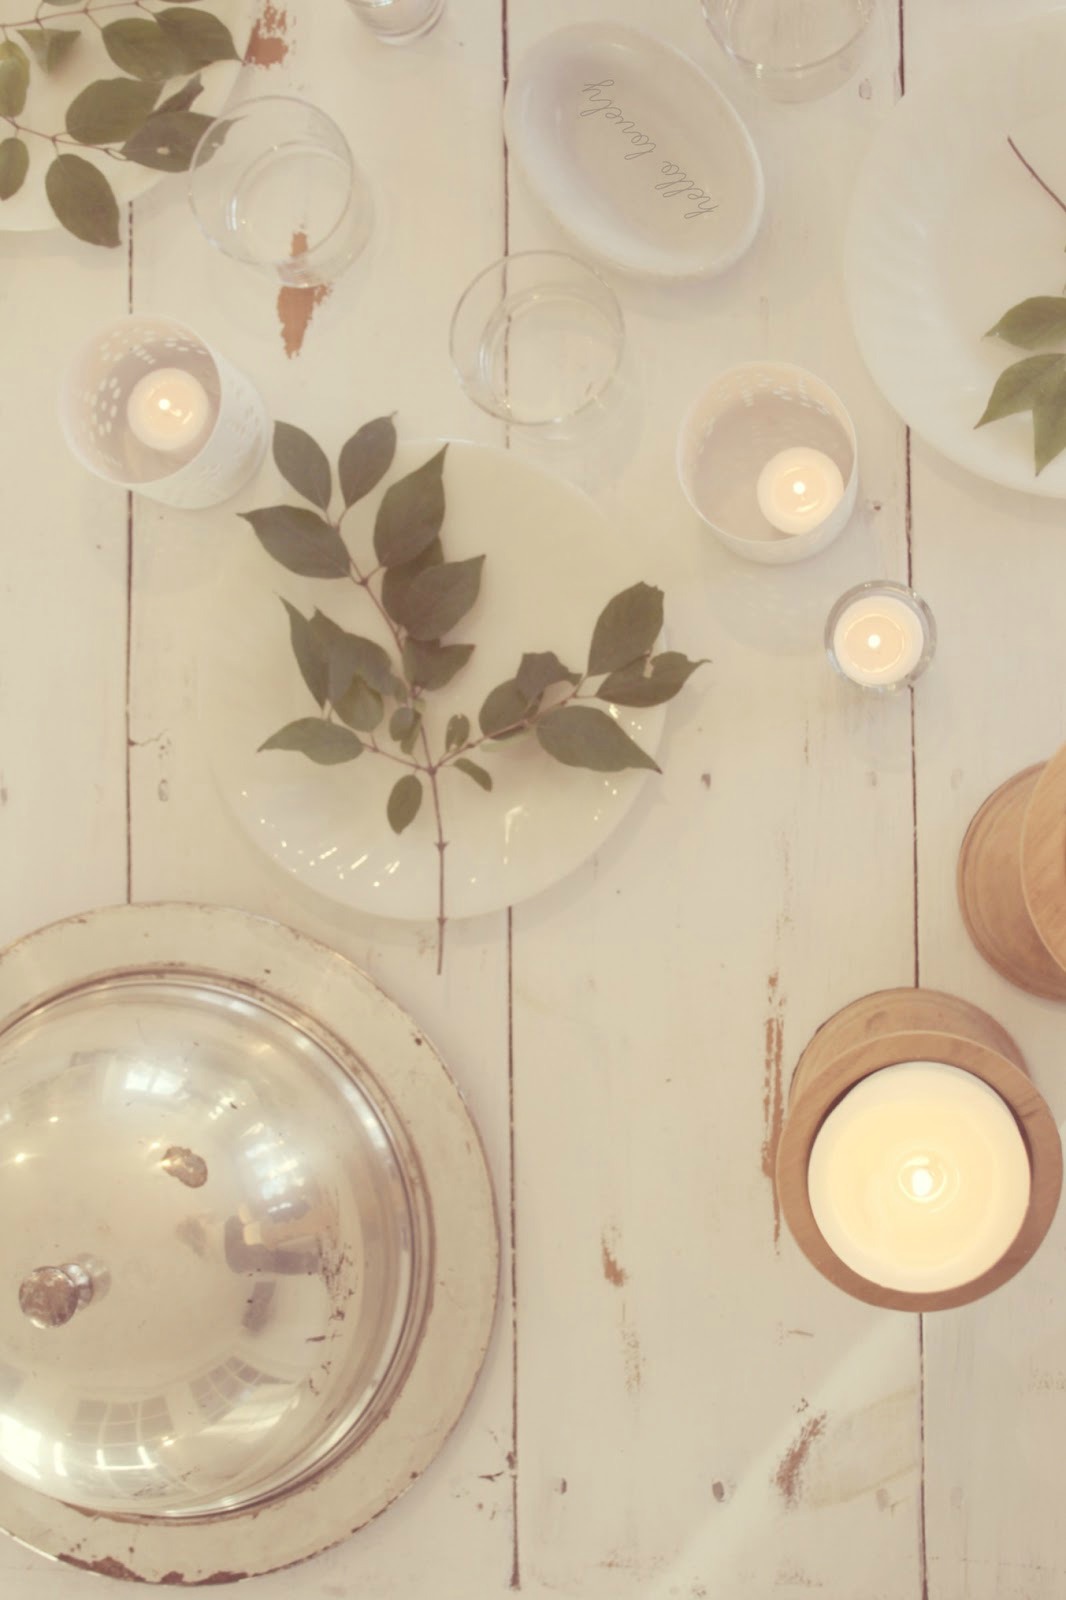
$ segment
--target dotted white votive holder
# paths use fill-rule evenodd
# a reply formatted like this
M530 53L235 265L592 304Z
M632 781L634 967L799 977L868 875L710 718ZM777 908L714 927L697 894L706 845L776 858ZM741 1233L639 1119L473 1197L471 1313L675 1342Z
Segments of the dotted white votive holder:
M270 441L270 421L262 400L248 379L183 325L156 315L130 315L111 324L83 346L67 370L60 392L60 421L71 452L96 476L164 503L190 509L214 506L232 497L257 471ZM179 368L192 374L206 391L211 411L210 429L191 455L169 456L143 443L127 424L127 408L132 390L147 373L164 368Z
M854 510L858 487L858 451L854 427L845 406L826 382L802 368L784 363L750 362L724 371L694 402L682 424L678 440L677 469L681 486L691 506L726 547L748 560L765 564L785 564L803 560L828 547L842 533ZM778 453L799 446L820 451L837 464L844 482L843 497L820 523L799 534L782 533L764 516L757 497L757 483L763 467Z

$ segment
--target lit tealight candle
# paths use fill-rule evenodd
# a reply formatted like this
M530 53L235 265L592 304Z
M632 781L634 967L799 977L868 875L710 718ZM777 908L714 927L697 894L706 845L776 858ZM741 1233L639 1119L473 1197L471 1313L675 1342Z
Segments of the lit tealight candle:
M1029 1206L1031 1178L1027 1149L1012 1111L993 1089L969 1072L939 1063L918 1062L883 1068L861 1081L828 1114L813 1145L808 1168L808 1191L815 1220L828 1245L845 1264L871 1282L899 1291L925 1293L953 1289L973 1281L998 1262L1016 1238Z
M756 486L756 494L760 510L769 523L781 532L794 535L812 531L827 519L843 498L845 486L841 471L833 460L821 451L806 447L793 447L778 453L768 461L759 474Z
M931 616L924 602L905 587L887 584L865 584L842 598L830 615L826 641L834 663L844 676L862 687L894 688L907 682L930 657L935 635Z
M178 367L163 367L147 373L131 390L127 404L127 420L130 430L141 443L163 453L173 453L193 448L201 439L211 420L211 406L207 392L195 376Z

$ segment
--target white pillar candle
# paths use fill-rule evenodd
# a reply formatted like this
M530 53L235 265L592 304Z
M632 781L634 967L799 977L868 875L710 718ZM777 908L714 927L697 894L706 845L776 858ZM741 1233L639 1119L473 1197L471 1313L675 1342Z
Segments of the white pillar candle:
M816 1136L808 1166L808 1191L815 1220L827 1243L842 1261L867 1280L895 1290L925 1293L952 1289L973 1281L997 1262L1016 1238L1029 1204L1031 1177L1027 1150L1012 1111L994 1090L971 1073L944 1064L920 1062L887 1067L860 1081L830 1112Z
M134 385L127 402L127 420L130 430L141 443L163 453L173 453L190 449L199 443L211 420L211 406L207 392L196 377L181 368L163 367L149 372Z
M841 471L833 460L821 451L806 447L793 447L780 452L770 459L762 469L757 480L756 493L760 510L770 524L781 532L794 535L809 532L826 520L843 498L845 485Z
M898 684L909 676L922 658L926 643L924 623L918 612L899 596L873 592L856 599L842 611L834 626L832 640L833 653L842 672L858 685L879 687Z

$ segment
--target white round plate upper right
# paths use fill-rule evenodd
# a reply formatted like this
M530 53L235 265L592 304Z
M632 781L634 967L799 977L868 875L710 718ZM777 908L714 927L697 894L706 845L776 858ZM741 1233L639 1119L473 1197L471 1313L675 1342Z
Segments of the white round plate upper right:
M1066 453L1035 476L1031 416L1024 413L975 429L995 382L1005 368L1028 353L985 335L1010 307L1029 296L1061 294L1066 273L1066 216L1027 171L1007 141L1044 152L1056 148L1050 120L1061 114L1059 176L1066 179L1066 114L1061 87L1066 79L1066 11L959 34L939 68L901 101L875 138L857 186L846 246L846 279L852 318L865 363L887 399L917 434L954 462L1001 485L1054 498L1066 498Z

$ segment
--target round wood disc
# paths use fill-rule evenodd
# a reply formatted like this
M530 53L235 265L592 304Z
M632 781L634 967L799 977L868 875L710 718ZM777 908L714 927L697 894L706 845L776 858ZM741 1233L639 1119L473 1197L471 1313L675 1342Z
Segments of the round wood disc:
M1020 849L1022 890L1027 911L1044 946L1059 969L1066 969L1066 749L1065 745L1043 768L1033 790L1024 818ZM1066 998L1066 973L1061 974L1061 987L1053 998Z

